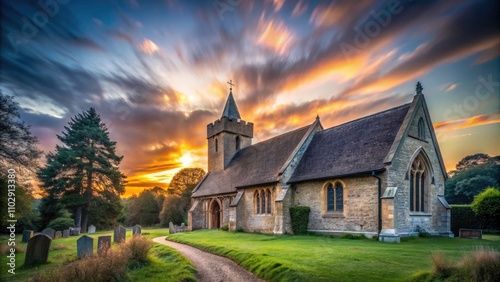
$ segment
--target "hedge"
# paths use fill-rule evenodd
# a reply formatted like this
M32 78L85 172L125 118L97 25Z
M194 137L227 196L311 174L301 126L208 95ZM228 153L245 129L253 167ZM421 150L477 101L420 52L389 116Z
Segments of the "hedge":
M290 211L292 229L295 235L296 234L306 234L307 232L307 225L308 227L310 208L307 206L296 206L294 207L290 207L289 211Z
M471 207L471 205L451 205L451 230L457 238L459 235L459 229L462 228L479 229L483 229L483 220L476 216Z

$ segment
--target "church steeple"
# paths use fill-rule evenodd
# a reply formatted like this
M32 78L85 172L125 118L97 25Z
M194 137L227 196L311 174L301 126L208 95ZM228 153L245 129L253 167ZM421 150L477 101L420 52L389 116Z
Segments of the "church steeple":
M227 99L223 112L221 117L226 117L230 119L241 119L236 103L232 94L232 88Z

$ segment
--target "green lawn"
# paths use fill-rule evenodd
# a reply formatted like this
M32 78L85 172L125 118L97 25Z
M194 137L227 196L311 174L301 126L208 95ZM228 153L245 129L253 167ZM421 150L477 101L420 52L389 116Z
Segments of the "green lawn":
M141 281L145 280L156 281L194 281L196 270L186 259L173 249L166 246L155 244L150 253L148 264L142 268L128 271L128 275L131 281ZM8 268L5 267L7 262L6 255L2 254L0 258L0 262L2 271L0 275L0 281L25 281L37 271L44 271L59 266L61 263L77 259L76 252L76 240L81 236L72 236L68 238L63 238L52 241L47 264L36 266L38 267L26 268L22 267L24 263L26 243L21 243L22 236L16 236L16 244L23 252L16 252L16 270L14 275L7 272ZM150 238L168 235L168 229L150 228L142 230L143 235ZM94 254L97 249L97 237L107 235L113 235L113 231L103 231L88 235L94 238ZM0 244L4 251L7 240L7 236L0 236ZM127 231L127 239L132 237L132 231ZM113 246L118 245L113 242Z
M500 250L500 243L497 236L489 235L487 240L481 240L450 238L410 238L399 244L383 243L371 240L352 240L319 236L278 236L258 234L239 233L211 230L201 230L193 232L179 233L167 236L169 240L189 244L204 250L231 258L247 269L255 273L260 277L269 281L403 281L420 270L429 270L433 267L430 258L433 252L442 252L449 258L457 260L466 252L485 247Z

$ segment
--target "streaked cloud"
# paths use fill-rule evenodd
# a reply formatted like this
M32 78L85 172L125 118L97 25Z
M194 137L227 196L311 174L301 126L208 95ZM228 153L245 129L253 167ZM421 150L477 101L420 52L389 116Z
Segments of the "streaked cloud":
M455 130L462 129L484 125L500 123L500 111L495 113L486 115L478 115L468 118L464 119L450 120L437 123L434 124L434 128L437 130Z
M159 49L158 45L149 39L144 39L144 41L139 45L139 49L143 52L150 55L159 51Z

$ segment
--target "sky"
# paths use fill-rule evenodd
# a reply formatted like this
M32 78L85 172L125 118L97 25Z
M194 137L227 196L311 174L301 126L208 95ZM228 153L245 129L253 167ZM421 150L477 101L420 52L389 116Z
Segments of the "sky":
M306 1L246 1L240 0L184 1L106 0L99 1L61 0L17 1L1 1L0 89L4 95L12 95L19 104L22 119L28 123L45 153L54 151L57 139L72 116L94 107L108 127L112 140L117 141L117 153L124 156L120 169L128 176L127 195L138 194L142 189L157 186L166 188L173 175L185 166L207 168L206 125L220 118L229 90L228 80L234 82L233 93L243 120L254 123L254 143L311 123L319 114L323 126L327 128L412 101L417 80L422 82L425 96L447 170L452 170L460 159L467 155L478 153L500 156L500 30L498 1L461 0L445 1L374 1L370 0Z

